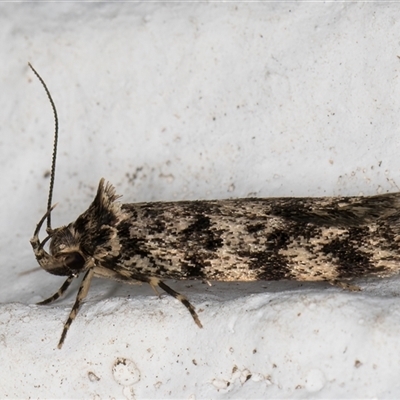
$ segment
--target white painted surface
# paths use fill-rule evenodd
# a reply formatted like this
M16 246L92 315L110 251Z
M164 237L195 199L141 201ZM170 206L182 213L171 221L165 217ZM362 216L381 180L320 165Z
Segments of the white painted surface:
M28 241L39 218L45 211L53 125L51 110L41 86L26 65L30 60L49 85L59 112L61 131L55 198L54 227L71 221L90 204L100 177L112 181L125 202L258 196L308 196L373 194L399 190L399 32L400 10L395 3L279 3L148 3L42 3L1 4L0 172L2 185L0 239L2 274L0 285L0 397L19 398L263 398L399 397L399 279L360 282L363 293L346 293L323 284L273 283L203 285L186 282L168 282L189 297L198 310L205 329L198 329L185 309L171 297L155 298L150 288L96 281L60 352L56 347L63 325L74 299L75 289L63 300L45 308L33 305L56 291L63 280L40 271L20 275L37 266Z

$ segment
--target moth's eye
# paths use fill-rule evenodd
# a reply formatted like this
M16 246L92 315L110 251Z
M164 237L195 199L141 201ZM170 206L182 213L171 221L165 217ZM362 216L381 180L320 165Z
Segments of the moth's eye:
M73 253L64 254L63 257L63 265L67 268L72 272L76 272L79 273L83 269L85 262L84 258L83 257L80 253L76 252L71 252Z
M52 232L50 244L49 246L50 254L55 256L59 255L59 253L63 252L67 253L68 248L77 246L77 240L76 240L68 227L62 227L58 228Z

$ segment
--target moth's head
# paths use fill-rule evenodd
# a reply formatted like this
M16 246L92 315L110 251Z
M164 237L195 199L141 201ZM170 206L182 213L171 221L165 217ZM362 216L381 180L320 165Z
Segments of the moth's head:
M79 248L79 241L76 233L73 228L72 224L55 229L48 229L48 236L41 242L39 238L39 232L44 221L53 208L51 208L43 217L38 224L33 237L30 241L37 260L41 267L48 272L55 275L68 276L78 274L83 271L85 264L85 259ZM50 240L49 253L44 249L44 245Z
M30 242L39 265L48 272L57 275L71 276L82 272L89 267L87 263L89 259L88 253L92 256L91 259L104 256L108 254L110 250L106 250L101 246L96 246L99 240L103 242L112 239L115 233L115 225L119 222L122 217L121 205L116 201L119 197L115 192L114 187L110 184L101 179L98 188L96 196L89 209L79 216L76 221L66 226L54 229L47 227L47 232L48 236L41 242L39 238L39 233L44 222L50 215L55 206L51 207L42 218L37 225L33 237ZM48 241L50 243L48 252L43 248ZM84 253L81 248L85 249ZM91 238L88 242L88 237Z

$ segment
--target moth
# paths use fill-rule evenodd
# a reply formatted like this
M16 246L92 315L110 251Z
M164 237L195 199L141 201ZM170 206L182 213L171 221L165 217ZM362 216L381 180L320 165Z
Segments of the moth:
M198 326L203 327L194 307L187 298L164 283L164 279L216 281L247 281L266 280L324 281L349 289L359 289L347 282L353 278L371 276L385 277L398 273L400 260L399 244L400 236L400 192L367 197L275 198L250 198L204 201L187 201L122 204L113 186L101 179L94 200L87 210L68 225L53 229L51 225L52 202L58 135L58 120L55 106L45 83L33 67L28 64L43 85L51 104L55 120L54 144L47 211L37 225L30 243L40 267L52 274L68 277L55 295L37 304L49 304L62 296L75 278L84 275L74 304L62 332L57 348L62 347L69 328L88 292L92 278L97 277L129 283L145 282L155 289L160 288L181 302L187 309ZM47 237L41 241L38 234L47 219ZM44 249L49 241L49 250Z

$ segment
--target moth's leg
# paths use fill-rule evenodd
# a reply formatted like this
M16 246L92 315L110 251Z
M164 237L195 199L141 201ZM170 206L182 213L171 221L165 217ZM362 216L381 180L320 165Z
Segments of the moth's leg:
M157 296L158 297L160 298L160 294L157 290L157 287L153 285L150 283L149 283L151 287Z
M72 308L68 318L64 325L64 326L58 346L60 350L62 346L69 328L76 316L79 310L81 303L87 295L89 290L91 281L94 275L94 271L92 267L86 273L82 281L77 295L76 300Z
M361 291L361 288L358 286L349 284L349 283L338 280L334 279L336 280L332 280L328 281L331 285L339 287L345 290L354 291Z
M156 289L158 287L162 289L167 293L178 300L188 309L194 320L197 325L202 329L202 325L199 319L194 307L190 303L186 297L176 292L168 286L158 278L153 277L149 277L138 273L134 273L130 271L125 269L121 269L114 271L110 271L98 266L97 265L94 269L96 277L109 278L126 283L135 283L137 281L150 284L150 285L158 296L159 295Z
M71 274L56 293L50 297L40 302L36 303L38 305L44 305L49 304L53 302L62 296L68 288L73 280L76 276Z
M40 267L35 267L30 269L19 273L18 276L24 276L29 274L33 272L36 272L42 270L42 268Z
M151 277L148 282L150 285L155 287L157 286L164 290L167 293L181 302L188 310L192 316L196 324L201 328L203 327L194 308L185 296L175 291L159 279L157 278Z

